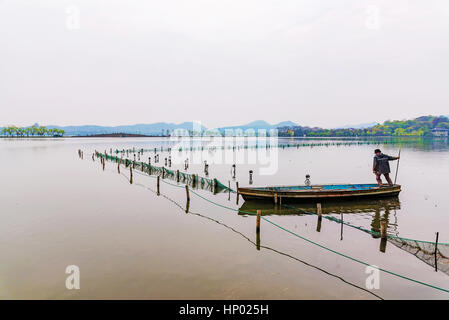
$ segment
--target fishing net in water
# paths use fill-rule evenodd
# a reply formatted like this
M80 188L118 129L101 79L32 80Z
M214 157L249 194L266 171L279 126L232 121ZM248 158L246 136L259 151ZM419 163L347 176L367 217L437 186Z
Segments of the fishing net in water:
M427 264L435 268L435 264L437 266L437 270L449 275L449 244L445 243L441 243L422 241L412 239L408 239L394 236L388 236L388 241L393 244L399 248L408 252L412 254Z
M449 275L449 243L441 243L426 241L404 238L397 236L388 234L387 237L388 241L397 247L412 254L427 264L435 268L435 264L438 270L448 275ZM370 230L360 226L355 225L351 223L330 215L323 215L322 217L328 220L354 228L372 235L375 238L380 238L381 236L380 232L374 230ZM308 211L288 205L283 205L283 206L294 209L302 213L312 215L316 215L316 213Z
M216 179L212 179L200 176L196 174L190 174L176 170L171 170L164 167L160 167L137 161L133 161L128 159L124 159L114 156L97 152L95 156L117 163L123 164L127 167L132 166L136 170L152 175L160 176L164 179L168 179L176 181L178 183L186 184L195 189L201 189L210 191L214 193L229 191L234 191L224 185Z
M437 269L449 275L449 243L441 243L426 241L404 238L397 236L388 234L387 237L388 241L399 248L412 254L427 264L435 268L437 264ZM380 238L382 236L379 232L354 225L332 216L324 216L326 219L341 223L360 230L370 234L376 238Z

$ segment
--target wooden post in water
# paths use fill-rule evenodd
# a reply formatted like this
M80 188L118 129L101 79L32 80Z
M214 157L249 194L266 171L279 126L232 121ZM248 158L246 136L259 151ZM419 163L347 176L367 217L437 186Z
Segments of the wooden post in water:
M260 250L260 232L256 232L256 249L259 250Z
M381 222L380 220L380 229L381 237L382 239L386 239L387 237L387 230L386 221L382 220Z
M230 201L231 188L230 187L230 182L228 179L228 201Z
M240 183L236 182L236 203L238 206L239 198L239 194L238 190L239 188L239 184Z
M381 222L380 220L380 232L381 236L380 249L381 252L385 253L386 249L387 239L387 226L386 221L382 220Z
M217 180L215 177L213 180L213 193L215 194L217 193L217 189L218 185Z
M160 177L158 174L157 179L157 195L160 195Z
M436 232L436 236L435 249L435 272L439 271L438 270L437 259L438 259L437 254L438 244L439 232Z
M188 185L185 186L186 190L186 193L187 201L190 201L190 197Z
M120 173L120 162L118 162L118 166L117 167L119 175Z
M257 210L256 223L256 249L259 250L260 250L260 228L261 214L261 210Z
M343 238L343 212L341 212L341 239L340 239L342 242Z
M180 175L179 168L176 172L176 180L179 184L180 179Z
M317 226L316 231L319 232L321 231L322 217L322 212L321 203L317 203L317 215L318 217L317 222Z
M187 214L189 210L190 198L189 189L187 184L185 187L186 191L186 212Z
M166 168L162 167L162 177L164 180L165 176L165 169Z
M317 221L317 226L316 231L319 232L321 231L322 217L320 216L318 216Z
M133 182L133 173L131 165L130 167L130 184L134 183Z
M187 201L186 203L186 207L185 212L188 213L189 212L190 202L191 201Z
M277 205L278 201L278 197L276 193L274 195L274 204Z

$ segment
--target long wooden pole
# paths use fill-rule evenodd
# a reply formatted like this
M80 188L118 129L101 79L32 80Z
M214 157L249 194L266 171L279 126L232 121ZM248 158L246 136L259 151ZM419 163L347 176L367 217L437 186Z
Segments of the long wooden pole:
M395 175L394 185L396 185L397 178L399 166L400 158L401 150L400 148L398 156L399 158L397 161L397 166L396 170Z

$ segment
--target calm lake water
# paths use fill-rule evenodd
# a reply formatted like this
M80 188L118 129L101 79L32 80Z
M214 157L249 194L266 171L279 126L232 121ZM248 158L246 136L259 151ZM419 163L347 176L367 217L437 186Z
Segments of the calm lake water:
M379 289L368 290L365 285L368 275L365 266L286 232L262 219L259 251L256 246L255 217L238 213L227 208L255 211L260 208L269 220L307 239L343 254L407 277L449 290L449 275L433 268L406 250L388 242L384 253L380 251L380 240L365 232L323 218L319 233L316 215L303 215L269 204L245 203L241 197L237 205L235 193L222 192L215 195L206 190L194 191L208 200L191 193L189 213L185 212L186 190L161 182L161 196L156 195L156 178L135 172L133 184L129 183L129 169L122 167L119 175L116 163L107 162L104 171L98 159L92 160L94 150L133 148L175 147L179 141L165 138L63 138L59 139L0 139L1 210L0 215L0 298L5 299L119 299L379 299L449 299L449 294L384 272L380 273ZM194 151L186 155L172 150L173 169L184 171L184 159L190 157L188 172L203 175L203 160L209 161L209 178L215 178L234 189L236 180L242 186L249 185L249 170L254 170L253 186L304 184L305 174L310 174L312 183L375 183L372 167L373 150L378 147L387 154L396 155L402 147L398 178L403 190L398 199L330 204L323 204L323 213L340 218L341 211L346 222L376 231L382 218L388 220L388 233L402 237L435 242L435 233L439 231L439 242L449 243L449 145L447 140L400 140L390 143L289 148L274 148L251 155L247 149ZM65 285L68 265L77 265L80 270L80 290L68 290ZM161 162L154 164L154 152L144 152L141 160L147 162L150 156L153 165L163 166L169 152L159 152ZM280 139L279 143L325 143L333 140ZM194 140L193 146L211 146L217 142ZM232 179L231 164L237 162L236 177ZM299 208L314 211L314 205L294 205ZM84 159L79 159L77 149L84 150ZM397 162L391 162L393 179ZM225 143L232 144L234 139L230 138Z

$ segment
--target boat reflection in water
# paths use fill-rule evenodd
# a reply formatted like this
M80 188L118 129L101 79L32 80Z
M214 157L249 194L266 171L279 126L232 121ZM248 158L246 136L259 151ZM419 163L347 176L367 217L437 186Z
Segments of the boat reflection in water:
M341 224L341 238L343 241L343 224L356 227L359 230L368 233L374 238L380 238L381 221L384 221L390 235L398 235L398 226L397 222L396 211L400 209L400 200L396 197L386 199L355 201L345 201L327 202L317 210L317 203L276 204L260 201L245 201L239 209L239 215L245 215L249 213L256 213L259 209L262 215L266 216L273 215L295 215L299 216L310 215L315 215L319 209L323 217L327 219ZM371 220L370 227L356 226L344 221L343 215L347 215L352 214L357 215L362 214L371 216ZM322 219L318 215L316 232L320 232ZM385 253L386 245L386 239L382 239L380 250ZM391 221L391 215L393 215L393 221Z
M371 230L377 233L380 231L380 221L384 220L389 226L391 218L390 215L393 211L394 219L391 232L397 234L397 227L396 210L400 210L400 200L396 197L391 198L374 200L345 201L327 202L321 206L322 215L360 214L372 214L373 218L371 225ZM239 214L243 215L247 212L255 212L260 209L262 215L308 215L317 213L317 203L300 203L280 205L275 205L269 202L257 201L245 201L239 209Z

